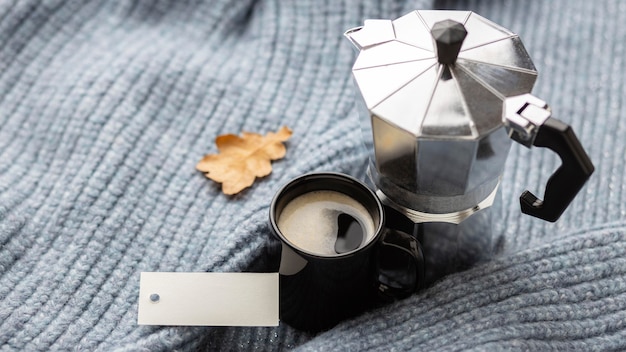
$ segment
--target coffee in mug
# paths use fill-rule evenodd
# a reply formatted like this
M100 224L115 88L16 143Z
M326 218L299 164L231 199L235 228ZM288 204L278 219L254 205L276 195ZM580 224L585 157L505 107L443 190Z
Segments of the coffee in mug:
M376 228L374 221L370 213L362 204L345 194L336 191L326 190L319 190L305 193L291 200L283 209L278 219L278 227L287 240L300 249L322 256L332 256L355 250L363 246L373 238Z

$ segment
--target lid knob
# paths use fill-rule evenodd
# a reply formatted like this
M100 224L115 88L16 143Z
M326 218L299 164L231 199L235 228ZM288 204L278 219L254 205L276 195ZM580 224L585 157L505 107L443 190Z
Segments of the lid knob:
M463 24L449 19L437 22L436 21L431 30L431 34L436 43L438 60L442 64L453 64L457 58L464 40L467 35L467 31Z

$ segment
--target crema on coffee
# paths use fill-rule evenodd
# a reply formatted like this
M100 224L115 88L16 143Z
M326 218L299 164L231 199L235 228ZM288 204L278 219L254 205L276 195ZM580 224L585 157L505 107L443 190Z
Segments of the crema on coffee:
M300 195L289 202L284 208L278 217L277 225L284 237L292 244L297 247L316 254L328 256L338 254L335 249L339 229L338 220L340 214L348 214L357 220L363 231L364 236L360 248L368 243L374 235L376 227L371 215L363 205L352 198L342 193L334 191L324 190L320 191L314 191Z

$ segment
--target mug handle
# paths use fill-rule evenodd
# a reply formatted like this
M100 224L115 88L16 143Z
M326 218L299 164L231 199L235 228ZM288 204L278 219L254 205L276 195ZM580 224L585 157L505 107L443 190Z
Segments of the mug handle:
M527 190L520 196L521 212L551 222L556 222L595 170L590 159L570 126L559 120L552 117L548 105L543 101L529 94L519 96L512 97L505 99L505 123L510 129L510 135L512 139L528 147L533 146L548 148L558 154L563 164L551 175L547 182L543 201Z
M376 250L376 258L375 283L378 296L385 301L391 301L404 298L417 291L423 286L424 278L424 259L421 245L417 239L410 235L414 226L411 221L394 209L385 205L386 227L383 237Z

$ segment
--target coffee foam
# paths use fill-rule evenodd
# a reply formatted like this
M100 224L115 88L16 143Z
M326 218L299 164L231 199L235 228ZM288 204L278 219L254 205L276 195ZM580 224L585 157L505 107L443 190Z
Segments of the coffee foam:
M352 198L340 192L325 190L321 191L314 191L300 195L289 202L279 215L277 225L283 235L296 247L321 255L336 255L335 244L337 237L337 216L341 213L349 214L359 221L365 233L366 237L361 246L369 242L374 234L376 227L371 215L363 205Z

